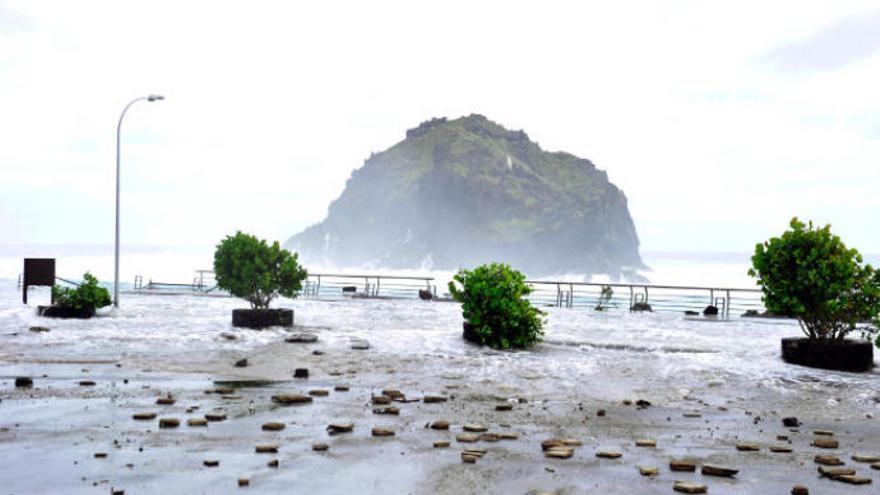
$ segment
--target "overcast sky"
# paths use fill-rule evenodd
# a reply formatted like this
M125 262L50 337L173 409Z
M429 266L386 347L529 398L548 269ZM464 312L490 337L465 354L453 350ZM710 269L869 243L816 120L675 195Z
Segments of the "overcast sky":
M792 215L831 223L848 244L870 254L880 252L880 9L876 1L708 2L704 1L580 2L441 2L81 1L0 1L0 243L111 244L113 240L115 126L120 110L131 98L156 92L167 96L163 103L137 103L125 118L123 145L123 242L127 245L211 245L238 228L279 241L324 218L329 202L339 196L350 173L371 154L402 140L406 129L432 117L481 113L509 128L523 129L545 149L567 151L592 160L626 193L643 250L744 252L766 237L782 231Z

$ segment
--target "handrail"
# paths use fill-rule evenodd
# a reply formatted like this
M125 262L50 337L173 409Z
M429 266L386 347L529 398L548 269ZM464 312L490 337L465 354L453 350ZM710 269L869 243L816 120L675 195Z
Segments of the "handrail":
M759 289L737 288L698 286L657 285L646 283L633 283L629 284L619 283L579 282L559 281L544 281L526 280L526 284L561 285L574 285L583 286L602 287L606 286L624 288L640 288L663 289L692 290L705 290L728 291L747 292L758 293L763 292Z

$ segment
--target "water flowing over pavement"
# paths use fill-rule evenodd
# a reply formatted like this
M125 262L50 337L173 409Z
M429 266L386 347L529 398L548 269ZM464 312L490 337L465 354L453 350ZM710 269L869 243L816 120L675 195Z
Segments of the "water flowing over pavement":
M294 308L297 331L317 334L315 344L284 343L292 331L232 329L230 311L245 304L230 298L126 295L120 308L90 320L49 320L35 316L33 307L23 307L13 284L0 289L0 475L5 493L106 493L112 486L134 493L232 491L243 476L258 493L307 490L312 493L527 493L531 490L562 493L671 493L673 480L682 479L708 484L711 493L786 493L798 482L824 493L868 493L871 489L819 478L812 458L823 450L810 445L813 429L832 429L842 446L832 452L848 459L851 454L880 454L880 375L831 372L787 365L779 359L779 338L800 334L796 322L737 318L717 320L673 314L637 314L549 308L545 342L530 351L496 352L462 342L460 305L452 303L358 299L336 302L284 299L277 306ZM732 479L668 472L669 459L681 457L736 467L741 473ZM400 390L410 399L432 394L448 397L446 403L393 402L400 415L374 415L371 397L388 388ZM495 433L518 433L519 440L457 444L455 437L467 423L482 423ZM556 436L583 441L571 459L545 459L539 442ZM317 388L330 392L307 405L282 407L270 399L281 392L306 393ZM460 450L476 446L487 451L474 465L461 463ZM226 419L204 427L188 426L187 419L225 413ZM326 426L338 421L355 423L353 433L328 436ZM793 454L770 453L766 446L781 443L776 435L789 435ZM782 426L782 416L797 416L803 424L797 433ZM763 445L760 452L738 452L734 445L745 440ZM267 443L279 444L278 454L255 454L254 446ZM619 450L624 456L612 461L595 457L595 450ZM158 429L158 417L180 418L179 428ZM15 376L33 376L33 389L15 389ZM426 424L443 418L452 424L448 432L425 428ZM657 477L640 477L637 465L660 466ZM371 437L373 426L391 427L394 437ZM233 393L205 394L217 384L233 384ZM655 438L657 448L634 447L635 438ZM286 424L282 431L262 431L259 425L272 421ZM137 412L157 412L155 421L133 421ZM309 368L308 380L292 379L294 368ZM641 409L622 401L649 400L653 406ZM157 398L172 394L174 405L156 405ZM867 465L854 465L863 477L876 473ZM353 341L368 340L368 350L352 350ZM449 449L433 449L433 441L451 440ZM311 451L315 442L329 444L326 452ZM206 459L220 460L219 468L202 466ZM31 326L48 326L49 332L29 332ZM235 367L234 362L246 358L248 367ZM279 467L266 467L270 459L279 459ZM507 403L513 410L495 411Z

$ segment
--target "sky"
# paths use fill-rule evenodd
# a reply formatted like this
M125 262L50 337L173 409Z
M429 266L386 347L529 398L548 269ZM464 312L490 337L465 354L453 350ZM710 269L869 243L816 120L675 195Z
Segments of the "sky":
M592 160L626 193L643 251L748 252L759 241L782 232L792 216L831 224L849 245L867 253L880 253L880 5L875 1L649 1L589 2L445 1L441 2L93 1L0 0L0 245L51 244L111 245L113 241L116 124L123 107L133 98L158 92L165 101L135 103L124 118L122 146L122 241L124 246L180 246L210 250L222 237L238 229L281 241L325 217L329 203L340 195L351 172L371 154L403 140L405 131L428 119L480 113L511 129L523 129L546 150L563 150Z

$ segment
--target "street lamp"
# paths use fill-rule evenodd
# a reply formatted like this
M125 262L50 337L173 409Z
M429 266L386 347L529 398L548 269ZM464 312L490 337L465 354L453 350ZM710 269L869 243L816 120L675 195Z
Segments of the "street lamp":
M144 100L150 102L161 101L165 97L155 94L137 98L129 102L124 108L119 118L117 127L116 156L116 198L115 221L115 254L114 263L115 267L114 274L114 292L113 301L114 307L118 308L119 304L118 292L119 276L120 228L120 153L121 127L123 118L130 107L137 102Z

